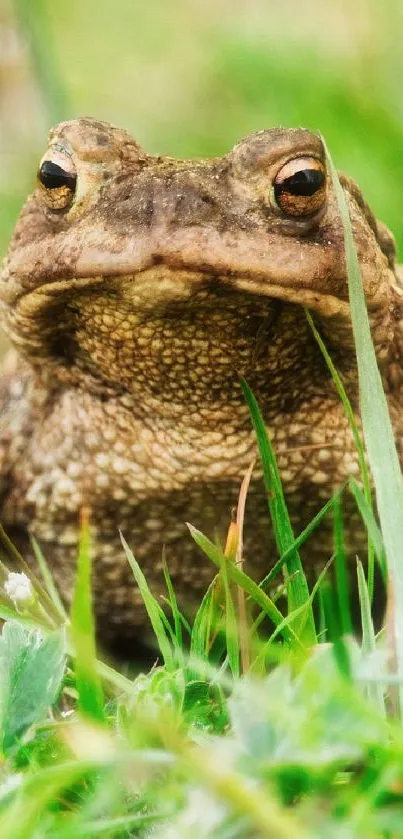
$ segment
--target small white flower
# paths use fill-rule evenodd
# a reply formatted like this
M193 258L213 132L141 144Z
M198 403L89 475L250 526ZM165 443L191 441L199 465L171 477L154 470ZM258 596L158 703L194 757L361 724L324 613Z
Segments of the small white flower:
M25 603L33 598L33 590L32 585L27 575L23 573L10 572L4 585L4 589L9 598L15 603L17 604Z

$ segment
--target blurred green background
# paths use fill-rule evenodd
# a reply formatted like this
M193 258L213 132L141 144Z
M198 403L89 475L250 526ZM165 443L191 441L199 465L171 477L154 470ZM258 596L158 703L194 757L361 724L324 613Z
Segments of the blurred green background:
M403 49L403 0L170 0L0 0L0 256L4 253L20 205L34 182L37 163L46 147L46 131L54 121L88 114L129 128L148 150L182 156L212 155L228 150L237 139L254 129L280 124L286 126L302 125L323 131L338 166L356 178L376 213L388 223L403 246L403 224L401 194L403 182Z

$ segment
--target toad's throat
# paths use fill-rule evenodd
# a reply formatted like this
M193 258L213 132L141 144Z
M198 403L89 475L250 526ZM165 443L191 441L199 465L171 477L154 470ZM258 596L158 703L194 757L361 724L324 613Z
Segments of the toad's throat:
M200 412L205 405L238 406L244 402L238 380L244 377L273 413L288 401L290 393L297 393L301 379L317 381L319 377L318 351L302 307L265 296L238 291L212 277L199 278L199 285L186 295L155 295L151 306L149 288L146 296L144 285L131 278L112 283L83 288L77 293L53 297L54 317L49 319L49 309L37 334L37 345L33 344L34 328L41 321L34 318L22 349L35 361L35 356L43 367L52 366L55 374L72 383L87 382L85 387L132 395L138 412L144 406L155 414L175 416L182 411Z
M311 371L312 379L318 374L318 349L314 341L302 306L287 297L269 293L272 287L261 282L255 288L248 278L172 270L161 265L138 274L109 277L75 278L45 284L20 297L16 306L8 311L8 328L13 341L30 360L68 370L72 380L86 376L115 388L143 396L150 393L162 400L184 402L196 388L202 399L228 398L241 377L247 378L251 385L279 399L279 393L295 386L303 368ZM338 317L330 317L332 333L349 331L349 321L340 310ZM326 303L316 294L316 308Z
M313 379L317 379L312 368L312 361L319 355L301 307L233 292L225 296L197 294L189 301L158 307L152 316L135 316L130 309L123 311L108 297L89 295L81 299L69 322L73 324L74 364L78 371L85 371L108 385L137 396L140 403L146 401L157 411L157 403L172 407L189 404L195 412L205 403L240 402L239 378L244 377L258 393L265 394L265 404L278 404L300 379L302 368L312 369Z

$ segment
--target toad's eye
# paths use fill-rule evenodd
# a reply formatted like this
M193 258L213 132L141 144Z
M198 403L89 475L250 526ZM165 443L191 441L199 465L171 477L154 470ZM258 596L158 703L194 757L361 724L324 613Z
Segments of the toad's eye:
M326 174L324 164L316 158L304 158L300 157L287 162L276 175L273 186L275 202L285 215L294 217L307 216L316 213L324 204L326 197Z
M38 182L42 196L50 208L54 210L62 210L67 208L71 203L74 197L76 187L77 175L74 163L70 155L63 151L56 149L50 149L46 154L42 160L38 172Z

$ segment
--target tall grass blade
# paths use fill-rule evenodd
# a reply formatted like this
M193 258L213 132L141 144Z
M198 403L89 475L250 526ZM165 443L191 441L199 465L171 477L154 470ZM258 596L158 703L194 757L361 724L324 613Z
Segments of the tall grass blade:
M79 697L78 706L82 714L97 722L105 721L102 685L97 670L95 635L95 625L92 607L91 574L91 546L89 524L87 515L83 512L80 532L76 581L71 610L71 634L75 651L75 665L76 685Z
M280 555L290 549L290 555L286 563L287 573L287 590L289 602L288 607L289 612L293 612L309 602L309 591L304 571L298 551L295 547L295 539L283 493L281 481L272 445L256 399L245 381L241 379L241 387L246 401L248 405L255 430L262 464L265 488L267 495L273 530L278 550ZM310 613L304 627L303 636L304 643L311 645L316 644L316 634L313 610L309 607ZM298 635L299 629L299 620L294 628Z
M234 677L238 678L240 674L240 651L236 617L229 578L227 569L230 562L233 562L233 558L228 557L228 562L223 555L221 565L221 572L220 577L223 587L225 599L225 626L226 642L228 661L231 672Z
M344 408L345 413L348 420L353 437L358 457L360 470L367 507L372 510L373 506L372 501L371 481L369 472L366 461L364 447L360 432L354 412L340 376L314 323L311 314L305 309L306 316L310 325L314 337L318 344L332 377L336 389ZM370 532L368 530L368 584L371 600L372 602L374 581L374 547L372 541Z
M321 570L317 579L316 580L309 597L309 605L312 605L317 594L319 595L320 589L335 558L332 557ZM307 611L305 603L303 606L299 607L299 612L301 616L301 620L302 626L307 619ZM274 640L282 629L282 624L276 627L269 640L269 644ZM292 623L293 617L293 613L289 613L283 620L283 625L288 625Z
M371 613L371 606L368 588L361 561L357 560L357 576L361 615L362 633L362 651L368 655L376 653L376 641L374 628ZM385 705L382 687L380 683L368 683L367 688L367 695L374 701L382 715L385 715Z
M332 161L328 155L330 169L340 211L344 231L346 260L352 323L357 354L362 424L370 466L373 475L379 516L395 604L393 629L396 653L397 673L400 678L399 696L400 714L403 714L403 585L402 562L403 540L403 481L385 394L377 364L370 328L360 270L345 196Z
M164 616L162 610L151 591L144 575L127 542L121 533L121 539L124 550L137 584L138 585L153 629L166 667L171 671L175 669L175 664L173 652L169 636L164 625Z
M277 637L282 631L285 626L291 625L296 616L291 613L284 618L282 624L278 625L267 642L262 645L250 669L255 673L263 675L268 671L265 665L266 657L272 650L273 643ZM317 594L320 595L322 585L328 571L334 559L330 559L321 571L316 581L310 594L310 598L309 603L312 604ZM307 612L305 605L299 609L302 621L306 620ZM258 618L252 627L252 632L256 629L260 619Z
M260 583L260 587L267 588L270 584L280 572L284 564L288 560L290 555L294 548L298 548L305 542L327 514L331 511L335 502L340 496L343 491L344 487L334 494L318 512L304 530L295 538L294 542L284 553L271 569L270 571Z
M215 576L204 595L193 622L190 647L190 656L202 660L208 656L209 650L209 642L212 634L214 621L214 593L219 577Z
M375 556L378 562L384 582L386 583L386 561L385 552L382 535L375 517L374 510L367 504L367 500L360 487L352 476L349 480L349 488L355 500L357 507L367 531L370 536L372 544L374 548Z
M325 579L320 589L322 600L322 607L324 611L325 620L325 624L328 630L329 638L333 645L333 654L340 673L346 680L351 681L352 677L351 662L348 646L342 636L337 601L333 588L330 583Z
M179 609L175 592L169 572L169 570L166 561L165 554L163 557L163 572L168 594L168 602L171 608L174 624L174 633L176 645L178 650L181 650L183 638L182 637L182 621L183 619Z
M46 590L53 603L55 608L59 614L62 621L64 622L68 621L68 616L54 582L53 578L41 549L35 538L31 535L31 542L34 553L42 574Z
M349 586L348 581L347 563L344 545L344 531L342 511L342 506L339 497L334 504L334 536L336 586L339 609L340 622L342 634L350 634L352 631L352 626L350 606Z
M249 631L249 618L245 594L243 588L237 587L238 616L239 630L239 638L242 672L245 673L249 670L251 661L250 642L252 637ZM238 501L236 519L238 533L236 557L235 559L237 566L243 570L243 554L244 532L245 509L248 492L255 462L254 460L248 468L242 481Z

